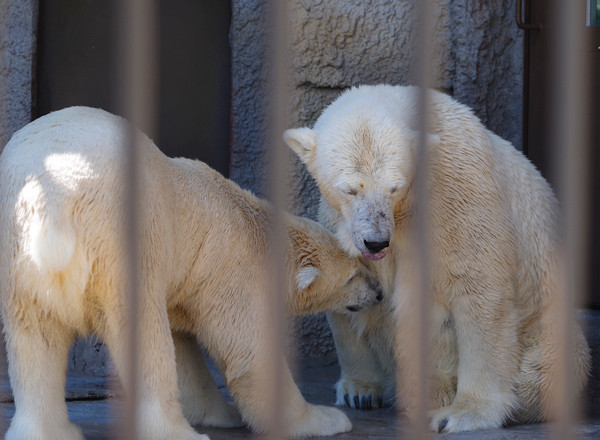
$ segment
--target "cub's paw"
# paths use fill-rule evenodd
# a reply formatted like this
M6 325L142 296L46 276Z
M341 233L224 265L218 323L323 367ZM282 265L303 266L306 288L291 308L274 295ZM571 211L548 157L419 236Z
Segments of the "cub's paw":
M335 384L336 398L336 405L341 406L345 405L353 409L368 410L382 408L385 402L384 395L384 388L378 384L358 381L347 379L341 379Z
M430 420L430 429L439 433L455 433L465 431L485 429L492 429L501 427L503 421L496 416L489 415L489 413L470 408L458 407L452 405L447 407L435 410L429 412Z
M306 410L303 416L295 420L289 424L289 429L288 434L293 438L304 437L327 436L347 432L352 429L352 424L346 415L341 411L335 408L330 407L313 405L307 404Z
M73 440L85 440L82 429L78 426L68 421L52 426L47 425L41 426L35 423L31 419L23 418L14 418L9 429L5 435L5 440L48 440L52 439Z

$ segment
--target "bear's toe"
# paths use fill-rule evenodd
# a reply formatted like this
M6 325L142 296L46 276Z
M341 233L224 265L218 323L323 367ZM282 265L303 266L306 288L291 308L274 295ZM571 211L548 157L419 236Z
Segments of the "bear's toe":
M454 408L452 406L436 410L430 412L430 429L435 432L442 433L454 433L474 430L499 428L503 423L493 415L487 414L483 411L479 411L474 409Z
M340 380L336 385L336 392L337 396L336 405L341 406L345 405L350 408L362 410L368 410L380 408L384 406L383 388L375 384L364 383L348 380Z

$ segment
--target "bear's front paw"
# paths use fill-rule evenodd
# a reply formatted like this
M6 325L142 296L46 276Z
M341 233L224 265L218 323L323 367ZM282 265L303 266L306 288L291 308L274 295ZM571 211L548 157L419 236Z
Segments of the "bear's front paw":
M382 408L385 402L384 395L384 389L381 385L374 383L370 383L347 379L340 379L336 384L335 388L336 392L336 405L341 406L345 405L351 408L363 410L368 410Z
M502 422L497 415L490 414L486 411L481 411L476 409L456 407L452 405L450 406L429 412L430 420L430 429L439 433L455 433L465 431L485 429L492 429L502 427Z
M302 437L328 436L350 431L352 428L352 424L346 415L341 411L335 408L330 407L307 404L307 408L302 417L293 420L289 425L288 435L295 438Z
M78 426L68 421L62 421L53 425L46 423L39 423L34 418L16 416L12 421L9 429L5 435L5 440L43 440L52 439L75 440L85 440L82 429Z

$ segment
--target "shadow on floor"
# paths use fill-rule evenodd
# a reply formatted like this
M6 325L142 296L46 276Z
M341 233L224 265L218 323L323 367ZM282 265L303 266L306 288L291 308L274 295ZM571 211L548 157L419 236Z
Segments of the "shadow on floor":
M119 413L120 404L113 391L115 382L114 378L75 377L68 377L67 390L68 407L70 420L82 427L87 440L111 440L113 423ZM389 440L401 438L410 438L407 428L407 421L402 415L398 418L394 408L386 408L381 410L367 411L344 409L354 425L351 432L331 437L320 437L315 439L350 440ZM298 383L307 401L317 404L331 405L334 400L333 385L337 379L339 370L335 356L303 359L298 366ZM546 424L523 425L502 429L440 435L432 434L431 439L481 439L485 440L504 439L519 439L538 440L554 438L552 425ZM212 440L231 440L256 438L247 429L218 429L197 427L198 432L209 435ZM0 395L5 402L0 404L1 417L0 434L3 436L14 411L14 405L10 401L10 391L5 380ZM576 427L576 436L581 439L600 439L600 420L579 423ZM223 388L222 379L217 375L217 383ZM217 370L212 365L213 373Z

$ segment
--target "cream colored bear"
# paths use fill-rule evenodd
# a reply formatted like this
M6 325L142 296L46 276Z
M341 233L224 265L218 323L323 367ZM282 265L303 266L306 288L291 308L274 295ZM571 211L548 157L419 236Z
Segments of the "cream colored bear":
M139 340L141 406L137 425L142 439L208 439L194 431L187 422L217 426L240 426L244 420L255 431L267 430L266 397L261 391L272 378L267 360L270 348L266 341L268 304L270 206L200 162L184 159L171 159L162 154L148 138L138 133L144 145L139 154L140 183L139 262L140 279ZM122 119L97 109L74 107L43 116L16 133L0 155L0 299L16 411L6 436L6 440L83 439L82 431L68 420L64 396L65 374L68 350L75 337L95 332L107 343L119 373L124 372L127 319L124 302L126 230L124 220L125 183L123 160L129 127ZM292 315L327 310L358 310L382 299L379 284L360 262L341 251L334 236L311 220L288 216L289 245L286 249L288 293L284 299ZM351 430L351 423L339 409L310 405L303 399L286 366L281 381L286 403L280 411L289 436L328 435ZM242 414L225 402L209 374L197 345L200 341L216 361Z
M441 93L430 90L429 193L431 260L431 336L429 404L432 430L451 432L499 427L508 421L531 422L553 418L556 401L554 382L559 364L552 310L556 310L557 202L550 187L531 163L509 143L487 130L468 108ZM333 312L329 316L342 370L337 388L337 403L362 408L381 407L384 399L393 397L396 364L404 377L398 393L411 414L416 401L414 362L410 357L413 333L407 328L415 319L410 292L416 292L415 255L411 227L414 211L417 132L417 88L381 85L356 87L344 93L323 112L313 128L287 129L283 138L306 165L321 190L320 220L338 236L343 248L370 261L384 288L384 302L351 318ZM577 323L572 322L572 389L579 393L586 382L590 367L589 347Z

